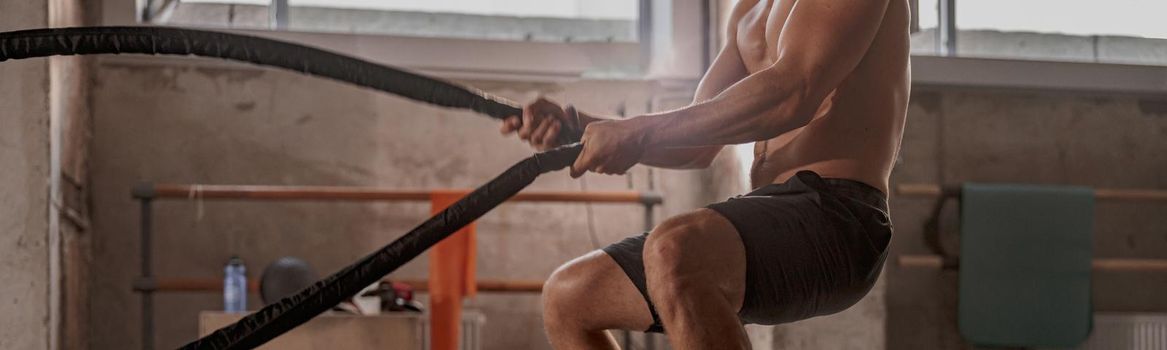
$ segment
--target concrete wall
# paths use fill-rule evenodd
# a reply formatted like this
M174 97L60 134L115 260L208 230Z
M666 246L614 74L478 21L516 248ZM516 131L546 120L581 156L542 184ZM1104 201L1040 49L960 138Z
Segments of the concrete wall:
M901 157L893 175L893 183L957 184L968 181L1079 185L1097 187L1166 189L1167 185L1167 110L1164 99L1057 93L968 91L936 88L914 90ZM887 349L961 349L972 348L961 340L956 325L957 273L901 269L889 266L885 273L887 309ZM1167 258L1167 204L1119 202L1099 202L1096 209L1095 256L1116 258ZM1095 311L1126 311L1167 312L1167 299L1160 291L1167 290L1167 275L1141 273L1095 273L1093 287ZM932 208L933 200L897 197L891 203L896 230L890 255L929 253L923 244L922 227ZM955 230L953 219L948 221L947 234ZM946 245L953 250L955 241L947 238Z
M95 349L138 347L138 300L128 287L138 272L137 206L129 197L129 189L140 181L217 184L354 185L407 189L468 188L479 185L532 151L517 142L497 136L497 123L469 113L432 107L330 81L279 71L193 60L104 58L97 72L94 101L94 270L91 332ZM287 254L307 259L322 273L334 271L397 237L428 216L428 204L248 203L181 201L157 204L154 270L158 276L220 278L223 264L233 253L245 258L253 278L270 261ZM522 204L505 204L479 222L479 278L543 279L561 262L643 229L642 210L636 205ZM662 218L740 191L735 157L723 157L718 180L697 172L667 172L639 168L626 177L587 176L578 182L561 173L541 177L530 190L660 190L668 198L656 217ZM565 83L528 83L477 81L473 85L518 100L529 100L540 94L575 103L582 109L604 113L641 113L654 104L672 105L685 98L660 98L653 83L600 81ZM537 295L482 295L472 304L486 312L487 326L485 336L487 349L547 348L542 332ZM221 295L182 294L157 297L158 347L172 348L195 337L197 311L221 308ZM427 268L423 257L392 275L401 278L424 278ZM261 306L253 295L250 307Z
M49 145L49 64L47 60L27 60L0 64L0 129L0 164L4 164L0 176L0 276L4 281L0 286L0 349L48 349L50 337L49 258L49 178L50 170ZM48 22L48 1L0 1L0 30L5 31L46 26Z

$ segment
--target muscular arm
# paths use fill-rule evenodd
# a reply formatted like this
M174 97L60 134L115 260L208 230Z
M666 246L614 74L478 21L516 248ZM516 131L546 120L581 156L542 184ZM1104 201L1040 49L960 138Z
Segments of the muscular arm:
M701 146L736 144L769 139L806 125L827 95L858 65L877 32L889 0L797 0L776 45L778 58L774 64L743 79L711 99L678 110L642 116L628 120L634 127L643 130L646 150Z
M727 37L727 43L715 59L698 86L691 106L705 102L713 98L733 84L749 74L741 60L736 41L736 26L731 25ZM658 167L679 169L700 168L708 167L724 146L719 144L709 146L662 148L647 150L639 162L643 164Z

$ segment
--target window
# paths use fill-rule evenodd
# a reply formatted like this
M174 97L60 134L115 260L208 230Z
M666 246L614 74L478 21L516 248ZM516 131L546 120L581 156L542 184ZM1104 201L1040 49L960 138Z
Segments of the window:
M179 25L223 27L246 29L277 28L295 31L497 40L548 42L600 42L633 43L638 41L639 2L635 0L180 0L170 7L164 23Z
M933 55L942 52L941 28L945 18L955 18L955 51L948 54L956 56L1080 62L1116 63L1152 65L1167 65L1167 23L1162 15L1167 13L1167 2L1160 0L1118 0L1100 1L1078 0L917 0L918 8L916 20L919 30L912 35L912 50L914 54ZM952 16L941 12L941 2L955 2Z
M938 48L937 44L939 23L939 5L938 0L914 0L912 3L914 7L912 12L914 16L912 23L911 46L911 53L916 54L933 55L937 53Z
M1110 0L1104 1L1082 0L972 0L957 2L957 24L964 30L992 30L1010 32L1027 32L1081 36L1119 36L1167 39L1167 24L1164 20L1167 15L1167 2L1160 0Z
M122 8L134 6L139 10L134 18L115 17L114 24L132 20L154 24L199 28L238 30L351 54L380 63L409 68L454 79L569 79L583 76L622 79L645 77L656 62L649 59L656 52L672 52L677 46L666 40L642 40L656 35L669 40L676 27L667 25L677 16L696 16L690 11L672 11L667 0L105 0ZM649 13L668 17L650 26Z

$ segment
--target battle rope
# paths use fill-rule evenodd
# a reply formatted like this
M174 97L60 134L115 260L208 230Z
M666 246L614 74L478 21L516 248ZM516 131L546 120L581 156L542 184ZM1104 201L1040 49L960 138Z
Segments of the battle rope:
M489 182L475 190L438 214L430 218L397 240L295 295L269 305L233 324L186 345L181 349L252 349L297 326L356 294L366 286L372 284L471 222L477 219L527 186L539 175L570 166L582 149L578 143L535 155L516 164Z
M283 68L307 74L326 77L445 107L466 108L498 119L521 112L515 104L462 86L312 47L253 36L198 30L163 27L75 27L70 28L38 29L0 33L0 60L66 55L113 54L189 55L224 59Z
M391 93L415 100L445 107L465 108L499 119L522 113L515 104L479 91L406 71L302 45L251 36L196 30L160 27L79 27L75 28L41 29L0 33L0 61L59 55L113 54L125 53L203 56L284 68L306 74L326 77ZM311 319L385 276L448 236L480 217L530 184L538 175L568 167L578 155L583 146L577 143L532 156L522 161L393 242L295 295L269 305L233 324L186 345L182 349L252 349ZM578 129L568 129L562 139L573 142L579 139Z
M7 60L64 55L115 54L190 55L237 61L282 68L310 75L325 77L439 106L468 109L498 119L521 114L522 109L515 103L479 90L396 68L304 45L253 36L220 32L168 27L81 27L26 30L0 33L0 62ZM579 141L580 129L565 124L561 139L563 144Z

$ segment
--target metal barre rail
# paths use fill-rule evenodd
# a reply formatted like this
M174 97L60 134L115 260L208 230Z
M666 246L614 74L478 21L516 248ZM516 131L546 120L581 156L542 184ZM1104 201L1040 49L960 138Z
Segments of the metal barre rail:
M205 293L222 292L224 281L220 279L206 278L161 278L157 279L140 279L134 283L134 291L149 291L156 293ZM483 279L477 281L477 289L482 292L503 293L541 293L544 282L535 280L499 280ZM393 280L386 279L385 281L392 281L411 285L416 291L423 292L428 291L428 280L413 279ZM259 289L258 282L251 279L248 284L248 290L253 293L258 293Z
M1094 259L1092 263L1092 269L1096 271L1115 272L1167 272L1167 260L1163 259ZM942 257L938 255L899 255L896 261L898 266L906 268L937 269L942 269L945 265Z
M360 187L312 186L246 186L143 183L134 187L131 193L132 197L139 202L140 258L140 276L133 284L133 290L140 294L143 344L152 344L154 330L153 294L161 292L205 292L222 290L222 281L195 279L174 279L158 280L153 277L152 250L153 222L153 202L161 200L195 199L200 200L301 201L430 201L433 194L464 193L470 190L410 191ZM639 204L644 208L644 230L652 230L654 223L654 207L663 203L662 195L653 192L615 191L594 192L533 191L519 193L508 202L533 202ZM542 281L496 281L479 280L478 291L509 293L537 293L542 291ZM427 280L400 281L411 285L420 292L428 288ZM249 283L249 290L258 291L258 284Z
M288 201L307 200L351 201L426 201L431 199L431 195L437 193L457 193L463 190L445 190L429 191L407 190L394 190L360 187L306 186L242 186L175 184L142 184L135 187L132 193L136 199L191 199ZM543 191L539 192L521 192L508 201L515 202L616 203L662 204L663 200L659 194L652 192L615 191L579 192L555 191Z
M1119 189L1097 188L1094 191L1096 200L1144 201L1163 201L1167 202L1167 190L1137 189ZM947 197L959 197L962 189L958 186L942 186L930 184L900 184L895 187L895 193L903 196L936 197L940 196Z

